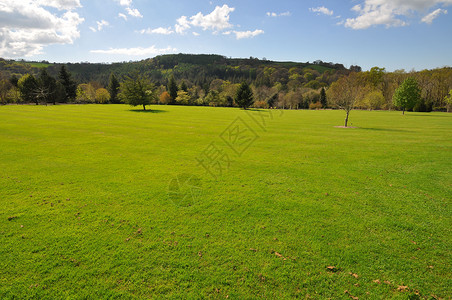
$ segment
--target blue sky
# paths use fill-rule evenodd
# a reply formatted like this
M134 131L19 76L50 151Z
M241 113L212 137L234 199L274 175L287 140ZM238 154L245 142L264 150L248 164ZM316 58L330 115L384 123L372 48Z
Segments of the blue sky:
M328 62L341 63L346 66L361 65L365 71L374 66L385 67L389 72L397 69L418 70L447 66L452 66L452 0L328 0L322 1L270 0L193 0L189 1L167 0L1 0L0 5L0 57L57 62L108 62L138 60L168 53L220 54L229 57L255 57L283 61L313 61L318 59Z

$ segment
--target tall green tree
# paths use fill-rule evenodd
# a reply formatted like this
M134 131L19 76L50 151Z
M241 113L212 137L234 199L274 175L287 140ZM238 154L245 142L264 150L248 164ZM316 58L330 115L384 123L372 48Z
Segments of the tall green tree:
M245 81L240 84L237 90L235 101L240 108L246 109L252 105L253 105L254 101L253 93L249 85Z
M18 83L18 87L20 95L23 101L29 103L33 102L37 105L39 104L39 100L36 96L35 91L38 86L38 83L35 77L31 74L26 74L19 79Z
M324 90L323 86L320 92L320 102L323 108L326 108L327 106L327 98L325 88Z
M0 79L0 104L6 104L8 101L8 94L10 90L13 86L11 82L10 81L6 79L2 79L1 81Z
M18 83L19 79L16 75L12 75L9 80L12 85L17 88L18 87Z
M185 92L188 92L188 88L186 82L184 81L183 80L180 87L180 91L181 90Z
M127 77L120 85L120 92L119 96L124 102L132 106L137 106L142 105L144 110L146 110L146 106L151 104L155 97L155 88L153 84L149 80L140 75L137 74L132 77Z
M174 77L172 74L171 77L169 79L167 87L167 90L170 95L172 99L172 103L170 104L174 104L175 100L177 97L178 88Z
M393 101L394 105L402 110L404 115L405 110L411 110L416 104L416 103L420 101L421 95L421 91L415 78L409 76L395 91L393 97Z
M446 96L444 100L445 100L446 105L447 109L447 112L450 112L450 109L452 105L452 88L449 92L448 96Z
M63 65L59 71L58 80L63 86L65 90L64 98L60 101L67 102L73 100L75 100L77 87L76 83L73 79L72 81L71 75L67 70L65 66Z
M111 73L109 80L109 84L107 89L110 95L110 102L113 103L120 103L120 99L119 99L118 95L120 91L120 84L116 77L114 73Z
M39 75L37 82L38 82L37 88L35 91L35 93L38 99L46 103L56 103L57 99L56 100L57 94L57 81L53 77L49 75L46 69L47 68L42 68Z

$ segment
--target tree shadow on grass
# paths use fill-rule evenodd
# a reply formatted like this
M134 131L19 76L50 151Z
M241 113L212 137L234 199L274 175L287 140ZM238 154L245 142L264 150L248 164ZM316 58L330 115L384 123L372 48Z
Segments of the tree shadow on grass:
M450 116L446 114L442 115L437 114L433 114L426 112L428 113L406 113L405 116L408 117L450 117Z
M164 113L169 112L165 110L151 109L145 109L147 110L139 109L130 109L129 111L133 112L144 113Z
M397 132L411 132L408 130L397 129L389 128L370 128L362 127L358 127L358 129L374 131L380 131Z
M242 108L239 108L243 111L265 111L265 109L253 108L247 108L246 110Z

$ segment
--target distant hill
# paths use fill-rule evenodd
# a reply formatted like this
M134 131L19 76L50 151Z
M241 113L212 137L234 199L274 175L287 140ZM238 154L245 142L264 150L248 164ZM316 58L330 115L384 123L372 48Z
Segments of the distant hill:
M155 84L164 84L172 73L177 80L184 80L200 86L208 84L215 79L227 80L233 83L240 82L244 80L259 85L271 86L276 82L287 83L295 78L300 79L304 76L308 82L320 77L342 74L348 74L351 70L347 69L341 64L318 61L312 63L308 62L282 62L258 59L251 57L246 59L240 58L229 58L219 55L202 54L198 55L190 54L160 55L154 58L137 61L106 64L98 63L69 63L65 64L75 80L79 83L83 83L95 81L105 86L111 73L115 73L116 76L121 77L137 72L147 75ZM45 62L32 62L0 59L0 76L7 79L13 75L19 77L27 73L37 74L40 68L45 67L51 75L56 76L62 64ZM352 66L352 70L360 71L360 67Z

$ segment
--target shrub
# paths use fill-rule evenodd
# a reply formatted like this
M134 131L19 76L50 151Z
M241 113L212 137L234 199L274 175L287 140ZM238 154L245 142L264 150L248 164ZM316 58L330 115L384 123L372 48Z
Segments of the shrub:
M413 108L413 111L416 112L431 112L433 108L432 105L432 103L428 103L424 100L426 99L421 98L415 105Z
M309 109L313 110L316 109L314 110L320 109L322 108L322 104L319 102L314 102L309 104Z
M267 101L257 101L254 103L254 107L256 108L260 108L267 109L269 108L268 102L267 104Z
M169 93L165 91L160 95L159 103L160 101L160 104L169 104L171 101L171 97Z

